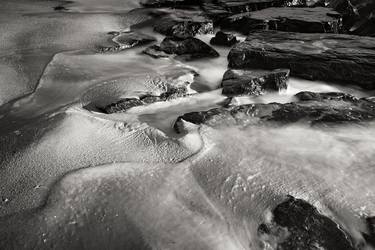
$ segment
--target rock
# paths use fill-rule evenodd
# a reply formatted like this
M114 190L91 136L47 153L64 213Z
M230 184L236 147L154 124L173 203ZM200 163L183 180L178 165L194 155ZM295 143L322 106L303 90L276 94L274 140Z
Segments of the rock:
M301 8L288 7L284 8L270 8L258 11L238 14L228 17L221 22L221 26L226 29L230 29L238 31L242 33L247 34L254 30L274 30L294 32L313 33L339 33L342 28L341 17L339 13L331 9L322 7L310 8Z
M123 112L124 112L133 107L140 106L144 104L141 100L134 98L126 98L114 103L109 105L104 108L105 112L108 114Z
M343 15L343 24L347 31L351 34L367 36L375 36L375 2L372 0L326 0L323 1L325 5L335 9Z
M374 247L375 247L375 217L367 217L366 220L367 225L368 229L368 233L363 233L363 235L367 243Z
M109 52L120 51L138 46L147 44L155 41L157 40L153 37L139 32L130 31L132 32L117 33L119 34L117 36L115 32L108 33L111 35L115 37L111 40L114 42L114 45L110 47L102 47L100 48L100 52Z
M175 86L168 84L165 85L166 90L159 96L152 95L148 94L140 97L141 98L125 98L120 100L105 107L104 110L107 114L126 112L128 110L133 107L145 105L157 102L166 101L182 97L189 95L188 91L188 87L189 83L184 84L186 85L177 85Z
M152 8L169 7L174 7L174 8L187 6L192 5L199 5L201 1L202 0L142 0L141 3L144 7Z
M179 38L184 38L193 37L198 34L206 34L213 33L213 21L206 17L202 12L198 11L184 11L176 11L156 21L154 26L154 30L166 36L171 36Z
M232 96L245 95L253 95L257 96L262 94L267 91L279 91L287 88L287 82L289 75L289 70L285 69L280 69L271 71L263 70L229 70L224 74L222 84L223 89L222 94Z
M328 217L322 214L313 206L306 201L289 196L287 200L277 206L273 211L273 218L271 222L267 222L267 224L261 224L258 229L258 233L263 243L275 247L271 249L286 249L290 250L309 249L314 249L347 250L356 249L349 234L344 231L340 226Z
M53 8L55 9L53 10L58 11L65 11L69 10L65 7L60 5Z
M232 35L234 34L227 33L220 31L218 31L215 36L210 40L210 44L214 45L225 46L232 46L238 42L236 36Z
M358 99L350 95L339 93L323 93L301 92L296 95L297 102L282 104L278 103L262 104L252 104L236 106L227 106L206 111L189 113L179 117L178 122L182 119L195 124L204 124L215 127L239 125L247 125L270 124L274 123L281 124L286 124L298 122L302 122L313 125L317 125L321 124L328 125L336 125L341 123L370 121L375 119L375 102L371 101L366 98Z
M219 53L211 47L202 41L196 38L179 39L170 37L166 37L161 43L160 46L160 50L168 54L175 54L186 60L191 60L203 58L211 58L218 57Z
M161 50L160 46L156 45L152 45L154 46L149 47L142 51L142 53L143 53L150 56L154 58L166 58L170 57L170 55Z
M286 6L288 1L280 0L228 0L230 1L224 0L217 0L217 4L223 7L228 11L232 13L234 13L249 12L258 10L272 7L277 6Z
M263 69L290 68L290 75L312 80L323 80L336 82L340 84L350 84L359 86L368 89L375 89L375 38L333 34L315 34L282 32L272 31L259 31L251 33L245 41L234 46L228 56L229 66L233 68L256 68Z

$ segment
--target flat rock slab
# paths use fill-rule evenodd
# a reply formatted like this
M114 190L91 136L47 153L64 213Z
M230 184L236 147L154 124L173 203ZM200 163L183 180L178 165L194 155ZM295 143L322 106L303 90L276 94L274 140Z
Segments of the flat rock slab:
M312 8L303 8L285 7L283 8L269 8L258 11L238 14L229 17L222 21L221 25L223 28L232 29L247 34L254 30L274 30L294 32L313 33L339 33L342 27L341 19L341 15L337 12L329 8L320 7Z
M287 82L289 75L289 69L279 69L271 71L267 70L233 70L231 69L224 73L223 80L221 86L223 89L222 93L225 95L230 96L249 95L258 96L263 94L268 91L279 91L287 88Z
M265 69L288 68L291 70L291 75L311 80L323 80L336 82L339 84L345 84L356 85L366 89L375 89L375 38L333 34L315 34L268 31L259 31L251 34L245 41L234 46L228 56L229 66L233 68L254 68Z
M237 106L230 106L212 109L207 111L188 113L178 118L174 128L179 132L181 119L196 124L203 124L214 127L242 125L279 124L287 124L299 122L314 125L324 124L325 125L335 125L343 123L353 122L357 123L375 119L375 102L369 98L364 98L358 99L355 97L347 94L332 92L334 93L323 93L301 92L296 95L298 101L284 104L277 103L263 104L252 104Z
M204 15L206 14L199 11L189 11L177 10L160 19L155 21L154 28L155 31L162 34L167 36L171 36L179 38L184 38L193 37L198 34L209 34L213 33L213 21Z
M283 0L228 0L230 1L224 0L217 0L217 4L223 7L228 11L232 13L237 13L254 11L271 7L280 6L284 6L291 5L293 1Z
M179 39L172 37L167 37L161 42L160 46L153 46L143 52L156 58L159 57L164 57L164 53L171 55L176 55L180 58L184 60L192 60L204 58L212 58L219 57L219 53L214 49L202 41L196 38Z
M287 249L291 250L306 249L323 249L352 250L357 249L354 245L349 234L335 222L328 217L322 214L313 206L306 201L289 196L289 198L274 208L272 212L273 216L272 221L261 224L258 228L258 234L261 240L267 245L272 247L272 249Z

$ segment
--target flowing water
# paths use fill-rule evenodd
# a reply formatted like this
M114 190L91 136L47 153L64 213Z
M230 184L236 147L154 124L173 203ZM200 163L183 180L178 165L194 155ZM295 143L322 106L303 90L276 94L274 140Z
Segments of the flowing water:
M146 47L139 47L116 53L97 53L96 46L109 44L107 32L125 30L148 19L146 10L133 10L140 5L135 1L119 1L79 0L67 5L68 12L56 12L52 9L60 2L26 1L5 1L1 3L0 30L0 102L4 104L0 110L0 246L20 248L76 248L101 249L105 247L135 249L258 249L257 226L268 218L269 211L284 199L288 194L308 201L337 222L354 237L357 243L364 242L360 232L366 232L365 216L375 216L375 174L373 160L375 156L375 124L347 125L331 128L312 128L299 124L281 127L213 128L187 125L187 133L182 135L174 133L173 124L177 117L188 112L206 110L217 106L225 99L219 87L223 75L227 68L227 56L229 49L215 47L221 56L215 59L184 62L173 59L154 59L140 53ZM104 114L97 109L125 97L139 96L146 93L160 94L161 90L158 82L169 81L191 82L192 91L198 93L188 97L133 108L124 113ZM239 104L277 102L284 103L293 101L293 95L304 90L318 92L339 91L362 97L372 94L347 86L290 78L287 90L258 97L242 97L237 100ZM159 42L164 38L148 27L140 26L139 31L154 36ZM212 36L205 35L198 37L207 43Z

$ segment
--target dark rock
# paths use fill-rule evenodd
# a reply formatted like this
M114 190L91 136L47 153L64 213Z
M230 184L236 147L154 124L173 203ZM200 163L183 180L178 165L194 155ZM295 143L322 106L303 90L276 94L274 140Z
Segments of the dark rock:
M228 55L229 66L233 68L257 68L264 69L287 68L291 70L291 75L313 80L322 80L333 81L342 84L352 84L368 89L375 89L375 38L333 34L310 34L270 31L258 31L249 35L245 42L235 45Z
M214 45L225 46L232 46L238 42L236 36L232 35L234 34L227 33L220 31L216 33L215 37L214 37L210 40L210 44Z
M213 3L203 3L201 7L207 16L213 21L215 25L219 24L221 20L231 15L231 12L230 12L223 7Z
M192 60L202 58L211 58L218 57L219 53L211 47L202 41L196 38L179 39L175 38L167 37L162 42L160 45L160 50L168 54L175 54L186 60Z
M289 75L289 70L285 69L278 69L273 71L261 70L229 70L224 74L222 84L223 90L222 94L232 96L245 95L261 95L267 91L278 91L287 88L287 82Z
M222 21L221 25L223 28L235 30L248 35L252 30L274 30L294 32L313 33L338 33L341 29L341 17L339 13L331 9L322 7L312 8L298 8L289 7L285 8L270 8L258 11L243 13L231 16Z
M156 45L154 45L152 46L147 48L141 53L143 53L150 56L154 58L166 58L170 56L170 55L161 50L160 46Z
M61 6L58 6L54 7L54 10L57 11L67 11L68 9L63 6L59 5Z
M156 20L154 27L155 31L167 36L171 36L179 38L184 38L193 37L198 34L206 34L213 33L213 21L205 16L202 12L194 11L176 11L173 13L171 13L165 17L161 18L160 20Z
M327 0L323 1L325 5L335 9L343 15L343 22L344 26L349 33L357 35L370 36L375 36L375 1L371 0Z
M148 95L146 96L145 96L141 98L140 98L143 103L148 104L149 104L161 101L161 100L160 96L152 96Z
M133 107L140 106L144 104L141 100L134 98L126 98L114 103L109 105L104 108L105 112L108 114L123 112L124 112Z
M341 123L370 121L375 119L375 102L370 101L366 98L358 99L349 95L338 93L322 93L302 92L296 95L297 101L295 102L283 104L276 103L264 104L252 104L237 106L228 106L200 112L194 112L185 114L178 119L178 123L182 119L189 122L197 124L204 124L215 127L222 126L269 124L273 123L284 124L299 122L304 122L313 125L317 125L321 124L328 125L336 125Z
M375 217L369 217L365 219L367 220L366 221L368 229L368 233L363 233L363 235L367 243L374 247L375 247Z
M174 7L174 8L187 6L192 5L199 5L201 2L201 0L142 0L141 3L144 7L152 8L169 7Z
M249 12L263 9L273 7L279 7L288 5L289 4L287 3L292 1L282 0L228 0L217 0L217 4L223 7L228 11L232 13L234 13Z
M175 99L180 97L184 97L188 95L188 90L186 86L180 86L178 87L172 87L170 88L165 92L160 95L161 100L168 100Z
M262 241L271 245L276 245L276 249L280 249L296 250L305 249L309 250L315 249L346 250L356 249L349 234L344 231L340 226L328 217L322 214L313 206L307 202L290 196L287 200L277 206L273 211L273 220L267 225L261 224L258 229L258 233ZM269 230L264 230L266 228Z
M187 96L189 94L187 86L188 84L184 85L180 85L174 86L167 84L165 84L166 90L160 96L150 95L145 95L139 98L125 98L120 100L105 107L104 110L107 114L125 112L129 109L133 107L145 105L157 102L166 101L178 98Z

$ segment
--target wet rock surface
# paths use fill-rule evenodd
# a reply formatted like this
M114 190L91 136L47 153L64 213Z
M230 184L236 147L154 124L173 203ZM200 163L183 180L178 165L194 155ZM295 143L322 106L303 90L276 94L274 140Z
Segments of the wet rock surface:
M224 74L223 79L221 85L223 89L222 93L229 96L248 95L261 95L267 91L279 91L287 88L287 82L289 75L289 69L278 69L273 71L261 70L229 70Z
M235 46L228 55L229 65L233 68L261 68L266 69L285 68L289 68L292 76L296 76L312 80L324 80L355 85L368 89L375 89L375 46L375 39L370 37L362 37L346 35L328 34L307 34L287 32L267 31L258 31L249 35L245 42L240 43Z
M210 44L214 45L225 46L232 46L238 42L236 36L230 33L226 33L221 31L218 31L215 36L210 40Z
M110 32L107 34L115 37L111 40L114 42L114 45L109 47L102 47L99 49L101 53L107 52L111 52L120 51L138 46L145 45L152 42L156 41L157 40L153 37L139 32L132 31L130 32L126 32L122 33L118 32Z
M213 33L213 21L205 16L205 14L199 11L184 11L176 11L156 21L156 23L154 26L154 30L157 32L167 36L172 36L178 38L186 38L193 37L198 34L206 34Z
M134 98L126 98L114 103L109 105L104 108L105 112L109 114L113 113L124 112L129 109L133 107L140 106L144 104L143 102L138 99Z
M273 215L272 223L261 224L258 229L258 233L262 241L274 247L274 249L288 249L292 250L303 249L335 249L339 250L350 249L356 249L353 245L352 241L346 232L338 226L339 225L326 216L321 214L316 208L307 202L290 196L287 200L280 204L272 211Z
M199 5L201 1L202 0L142 0L141 3L144 7L154 8L167 7L174 7L176 8L181 7L185 7L191 5Z
M187 60L191 60L203 58L214 58L219 56L219 53L214 49L202 41L196 38L179 39L171 37L167 37L161 42L160 46L154 46L143 52L154 57L164 57L164 53L171 55L178 55L182 59Z
M105 107L104 110L107 114L118 113L125 112L131 108L138 106L141 106L157 102L166 101L182 97L189 95L187 86L169 86L167 90L158 96L148 94L140 97L141 98L125 98L120 100Z
M178 132L179 123L181 119L196 124L205 124L213 127L239 125L250 125L278 123L285 124L300 122L315 125L335 125L340 123L369 121L375 119L375 102L365 98L358 99L351 95L340 93L326 93L301 92L296 95L297 102L282 104L278 103L260 104L251 104L236 106L232 106L228 105L225 107L213 109L207 111L187 113L179 118L175 127Z
M312 8L299 8L287 7L285 8L269 8L258 11L238 14L229 17L221 22L221 26L228 29L232 29L247 34L254 30L273 30L308 33L339 33L341 30L341 15L337 12L329 8L320 7Z

